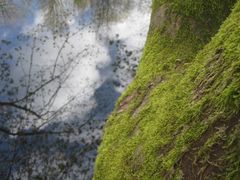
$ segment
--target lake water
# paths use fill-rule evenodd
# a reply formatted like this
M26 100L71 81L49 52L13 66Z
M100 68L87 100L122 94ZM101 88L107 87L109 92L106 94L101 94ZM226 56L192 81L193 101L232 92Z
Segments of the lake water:
M113 109L117 99L133 78L143 49L147 34L150 20L150 6L151 0L45 0L0 0L0 141L0 177L11 179L91 179L97 150L102 134L102 130L108 115Z

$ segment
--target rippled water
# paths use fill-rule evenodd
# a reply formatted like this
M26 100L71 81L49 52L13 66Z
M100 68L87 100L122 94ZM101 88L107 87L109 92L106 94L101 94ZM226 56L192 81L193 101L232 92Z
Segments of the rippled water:
M150 18L150 0L38 0L0 0L0 129L0 176L12 179L90 179L92 175L94 162L102 133L102 128L108 115L114 107L115 102L121 93L134 77L139 59L146 39ZM3 102L10 102L23 108L3 105ZM11 131L12 135L3 131L3 129ZM17 132L26 132L21 135ZM31 132L42 132L37 134Z

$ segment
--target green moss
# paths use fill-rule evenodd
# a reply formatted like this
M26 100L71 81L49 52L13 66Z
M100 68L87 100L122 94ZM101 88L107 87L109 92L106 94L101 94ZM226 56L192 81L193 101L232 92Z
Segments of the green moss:
M143 56L135 79L119 100L114 111L108 120L104 133L103 141L99 149L99 154L96 162L94 179L159 179L170 178L179 179L190 176L183 163L188 162L187 153L192 163L196 157L199 161L198 165L192 164L191 168L198 176L214 177L221 173L225 177L236 177L240 173L239 164L239 158L238 147L231 142L239 141L235 127L238 123L238 118L240 114L240 43L240 0L235 6L234 10L221 27L219 32L211 39L228 13L234 1L223 1L217 0L208 2L187 0L183 1L178 0L166 1L154 0L153 5L153 12L151 25ZM164 22L157 24L156 17L159 11L164 11ZM172 30L172 24L179 23L176 27ZM220 144L225 148L217 148ZM215 158L214 153L220 156ZM121 105L127 102L126 106ZM211 166L212 170L207 171Z

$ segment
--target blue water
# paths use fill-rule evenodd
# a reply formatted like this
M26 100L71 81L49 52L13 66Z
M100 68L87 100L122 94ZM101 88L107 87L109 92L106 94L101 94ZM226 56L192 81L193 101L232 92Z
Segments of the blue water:
M91 179L98 146L102 136L102 129L109 114L113 109L117 99L134 77L146 38L150 19L150 0L127 0L123 1L91 0L74 1L70 0L0 0L0 102L11 102L19 106L30 109L42 117L40 118L31 112L11 106L0 105L0 128L8 129L12 134L20 132L45 132L35 135L10 135L0 130L0 177L12 179L35 179L39 178L54 179ZM50 132L59 132L54 135Z

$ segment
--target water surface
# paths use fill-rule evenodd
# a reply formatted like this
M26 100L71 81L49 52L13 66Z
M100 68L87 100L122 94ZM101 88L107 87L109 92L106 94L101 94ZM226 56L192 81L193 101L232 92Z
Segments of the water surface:
M35 112L27 111L11 106L0 105L0 128L11 130L12 136L0 130L0 176L12 179L88 179L92 177L94 161L97 153L97 148L100 142L103 127L108 114L113 110L115 102L122 92L134 77L145 41L150 19L150 0L44 0L0 0L0 102L10 102ZM25 135L15 135L19 132L25 132ZM45 132L36 134L30 132Z

